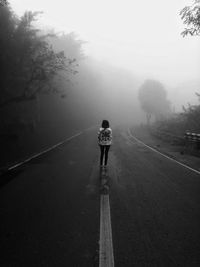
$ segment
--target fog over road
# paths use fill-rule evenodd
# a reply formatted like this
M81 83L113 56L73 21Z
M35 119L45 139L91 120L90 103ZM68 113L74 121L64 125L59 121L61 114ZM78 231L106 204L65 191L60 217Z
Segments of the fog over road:
M100 210L100 200L102 193L102 178L106 179L106 190L103 194L109 193L113 252L115 266L200 266L200 242L199 213L200 207L199 198L200 178L198 174L163 157L139 143L131 137L125 127L115 127L113 131L113 144L109 156L109 164L104 177L98 166L99 150L97 143L97 129L92 128L48 153L36 158L7 174L12 180L0 188L0 211L1 217L0 226L0 247L1 253L0 266L99 266Z

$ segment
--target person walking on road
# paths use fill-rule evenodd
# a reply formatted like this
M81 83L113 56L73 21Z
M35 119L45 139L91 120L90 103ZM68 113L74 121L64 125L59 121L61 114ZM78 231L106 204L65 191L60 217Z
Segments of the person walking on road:
M100 165L101 167L105 166L106 168L108 159L108 154L110 147L112 143L112 130L109 125L109 122L107 120L103 120L102 123L100 130L99 128L98 137L98 142L100 149ZM104 161L104 166L103 163L103 159Z

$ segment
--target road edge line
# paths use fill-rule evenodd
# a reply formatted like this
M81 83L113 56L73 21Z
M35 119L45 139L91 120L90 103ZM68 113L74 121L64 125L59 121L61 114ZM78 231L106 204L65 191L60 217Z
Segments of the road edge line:
M37 153L21 162L17 163L16 164L12 166L7 169L9 171L14 169L32 160L33 159L38 157L46 153L47 153L63 144L78 136L82 134L83 133L82 131L78 133L58 143L38 153Z
M200 171L198 171L189 166L174 159L162 153L156 149L148 145L147 145L143 142L134 136L132 134L129 128L128 127L128 132L130 135L131 136L138 142L142 144L153 151L172 161L173 161L182 166L196 173L196 174L200 174Z

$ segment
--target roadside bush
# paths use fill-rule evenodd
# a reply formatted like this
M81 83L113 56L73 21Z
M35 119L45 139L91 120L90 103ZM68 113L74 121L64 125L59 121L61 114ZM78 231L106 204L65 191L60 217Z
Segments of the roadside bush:
M190 105L189 103L188 107L183 107L183 112L177 114L173 114L167 119L162 120L157 122L153 125L154 129L161 131L169 132L169 133L180 136L184 136L185 132L187 131L196 133L200 133L200 104L196 105ZM200 101L200 95L196 94L199 99Z

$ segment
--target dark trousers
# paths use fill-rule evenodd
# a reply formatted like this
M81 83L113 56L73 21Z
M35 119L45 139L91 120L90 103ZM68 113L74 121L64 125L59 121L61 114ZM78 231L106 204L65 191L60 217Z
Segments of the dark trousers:
M103 165L103 160L105 156L105 161L104 162L106 166L107 164L108 157L108 153L110 146L111 145L100 145L99 144L101 153L100 158L100 165Z

